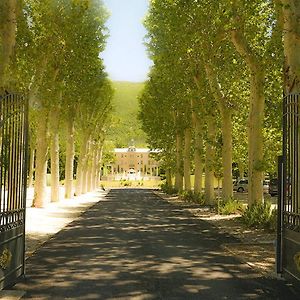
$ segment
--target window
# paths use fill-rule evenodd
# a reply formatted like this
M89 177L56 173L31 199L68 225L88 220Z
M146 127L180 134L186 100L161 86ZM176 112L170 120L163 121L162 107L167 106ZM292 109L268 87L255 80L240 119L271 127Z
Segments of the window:
M243 184L248 184L248 180L240 180L240 182L238 183Z

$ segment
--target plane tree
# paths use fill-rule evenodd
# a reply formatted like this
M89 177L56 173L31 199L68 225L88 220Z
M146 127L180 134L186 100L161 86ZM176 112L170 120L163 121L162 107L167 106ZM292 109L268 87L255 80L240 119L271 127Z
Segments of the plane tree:
M67 196L72 196L72 189L75 131L81 130L75 127L75 121L78 113L85 103L90 103L94 97L104 102L110 101L109 84L102 61L99 57L99 52L103 51L105 45L106 29L104 24L108 16L102 4L98 1L48 0L44 1L30 0L23 0L23 6L18 21L18 28L16 38L15 55L10 64L10 72L14 67L14 73L17 80L14 85L29 96L31 113L34 117L34 136L36 136L36 145L31 148L36 148L35 189L34 205L38 207L44 206L46 200L45 196L47 165L49 154L49 145L51 150L52 196L52 201L58 201L59 171L59 135L62 129L62 125L66 124L69 129L67 152ZM94 110L103 110L103 105L95 100ZM98 93L94 93L93 88L99 83ZM99 95L100 90L103 95ZM89 119L89 115L84 116Z

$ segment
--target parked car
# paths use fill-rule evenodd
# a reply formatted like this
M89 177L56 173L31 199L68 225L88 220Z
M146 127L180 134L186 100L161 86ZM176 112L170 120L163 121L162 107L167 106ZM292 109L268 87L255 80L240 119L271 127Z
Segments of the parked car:
M248 190L248 179L240 179L235 182L233 186L233 190L239 192L247 192Z
M233 190L239 192L247 192L248 190L248 179L240 179L235 182L233 186ZM269 180L264 180L263 183L263 191L264 193L268 193L269 189Z
M263 183L263 192L267 194L268 192L269 194L269 190L270 180L264 180Z
M270 180L269 189L269 193L272 197L277 195L278 193L278 180L279 179L275 178Z

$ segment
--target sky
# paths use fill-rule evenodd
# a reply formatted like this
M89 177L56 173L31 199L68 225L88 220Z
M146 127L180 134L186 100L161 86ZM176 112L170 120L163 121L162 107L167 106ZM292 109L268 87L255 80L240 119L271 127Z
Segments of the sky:
M110 13L110 17L106 25L108 27L110 36L107 41L107 45L105 51L100 55L104 60L105 66L110 78L115 81L121 81L142 82L146 80L151 62L147 56L146 48L143 44L144 37L146 33L146 29L143 27L142 22L147 12L148 6L148 0L103 0L104 5L106 6Z

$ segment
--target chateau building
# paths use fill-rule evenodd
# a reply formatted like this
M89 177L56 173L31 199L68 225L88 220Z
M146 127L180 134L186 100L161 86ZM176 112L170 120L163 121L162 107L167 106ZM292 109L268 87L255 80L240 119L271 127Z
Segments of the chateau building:
M115 158L114 162L111 166L111 175L118 175L126 177L130 177L134 178L152 176L159 176L159 163L150 155L153 154L158 153L158 150L151 150L147 148L138 148L131 146L127 148L118 148L114 149Z

